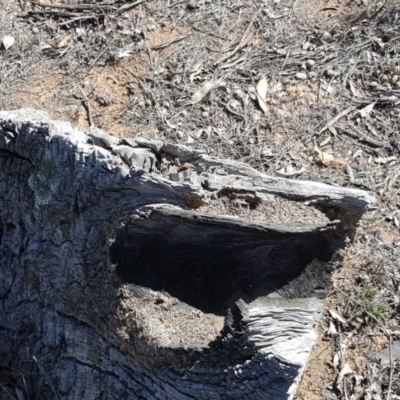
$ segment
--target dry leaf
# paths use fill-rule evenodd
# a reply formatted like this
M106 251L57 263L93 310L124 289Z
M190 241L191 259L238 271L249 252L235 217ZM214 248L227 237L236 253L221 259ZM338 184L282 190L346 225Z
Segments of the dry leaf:
M68 43L72 36L71 34L67 34L55 45L53 47L58 49L61 48L65 47Z
M269 111L268 107L267 106L266 101L268 89L268 82L266 78L262 78L258 83L256 87L256 91L258 100L260 107L264 112L264 113L268 115Z
M3 45L5 49L6 50L7 50L14 44L15 40L13 36L7 35L3 37Z
M349 79L349 83L350 89L351 91L354 96L359 97L361 96L360 92L356 89L352 81L350 80Z
M349 113L354 110L354 107L352 106L344 110L337 115L331 120L319 131L318 135L320 135L326 128L327 130L329 126L333 126L334 122L335 123L341 118Z
M191 104L195 104L202 100L213 88L215 84L214 80L210 80L210 81L205 82L200 89L197 90L193 95L190 102Z
M340 357L339 353L336 353L333 358L333 364L334 368L337 368L339 365L340 361Z
M323 140L320 144L320 147L324 147L325 146L331 142L331 137L328 136L328 137Z
M349 365L348 363L345 363L338 376L337 381L337 387L341 393L342 391L343 383L343 379L345 376L350 374L354 372L353 371Z
M372 103L360 110L358 112L362 118L364 118L368 116L371 112L373 109L375 105L375 103Z
M329 309L329 312L332 317L333 318L338 321L342 323L343 324L347 323L346 322L346 321L337 311L333 309Z
M331 321L329 321L328 335L332 336L336 336L338 332L336 328L334 323Z
M330 125L329 124L328 129L332 135L337 136L338 133L336 129L333 125Z
M376 37L372 37L372 40L382 49L384 49L385 45L382 40L381 38Z
M330 166L336 168L343 168L347 166L349 162L345 159L339 156L335 156L331 154L324 152L323 152L316 146L315 145L314 150L314 151L319 160L326 166Z

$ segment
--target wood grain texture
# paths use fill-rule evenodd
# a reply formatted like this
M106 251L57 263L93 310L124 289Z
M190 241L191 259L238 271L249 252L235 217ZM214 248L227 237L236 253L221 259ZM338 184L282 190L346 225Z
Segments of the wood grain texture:
M215 159L186 147L141 139L117 139L96 128L81 133L67 123L52 120L43 112L26 109L0 113L0 275L0 366L11 370L20 391L26 399L288 399L292 397L316 335L314 329L333 270L338 262L335 255L344 242L346 229L355 227L359 218L375 200L366 192L317 183L268 177L241 163ZM246 193L262 200L265 196L278 195L296 201L307 201L320 206L338 220L328 224L276 225L257 224L236 218L199 214L194 209L224 191ZM224 317L224 327L214 340L182 344L171 335L162 343L163 330L172 329L166 320L152 326L138 307L164 291L177 300L176 308ZM173 157L194 167L171 177L164 167ZM187 329L207 330L200 324Z

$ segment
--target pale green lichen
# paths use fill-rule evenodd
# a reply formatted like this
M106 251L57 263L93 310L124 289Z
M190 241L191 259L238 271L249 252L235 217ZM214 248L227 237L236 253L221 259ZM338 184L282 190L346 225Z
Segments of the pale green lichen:
M47 204L50 202L58 188L62 178L62 172L53 155L49 152L45 152L40 160L36 165L35 171L29 178L28 183L34 194L36 207Z

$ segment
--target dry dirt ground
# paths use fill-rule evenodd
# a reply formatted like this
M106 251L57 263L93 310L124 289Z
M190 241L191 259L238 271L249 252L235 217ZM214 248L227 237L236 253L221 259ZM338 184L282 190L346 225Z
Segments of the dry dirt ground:
M181 1L155 0L131 1L47 0L45 8L29 0L0 0L0 37L13 36L13 46L0 49L0 109L13 109L29 106L47 111L55 119L68 120L82 130L93 124L117 136L141 136L187 144L219 157L239 159L271 175L318 181L368 190L375 194L378 203L362 220L353 244L343 251L341 266L337 269L319 328L319 338L312 353L297 394L297 399L400 399L400 362L393 357L400 335L400 275L398 262L400 250L399 117L400 93L400 6L393 0L185 0ZM273 214L267 204L254 209L230 199L221 199L216 211L259 219L266 213ZM378 352L385 348L390 349L391 361L381 360ZM264 98L256 98L260 80L264 85ZM277 222L291 219L291 214L281 212ZM308 212L308 219L318 218L317 214Z

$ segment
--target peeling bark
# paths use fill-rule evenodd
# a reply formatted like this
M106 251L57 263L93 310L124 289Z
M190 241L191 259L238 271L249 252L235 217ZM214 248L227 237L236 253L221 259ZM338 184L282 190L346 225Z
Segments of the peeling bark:
M291 399L316 335L314 328L329 285L331 272L338 263L337 250L344 246L346 234L353 232L360 217L375 200L365 191L267 176L239 162L215 159L187 147L142 139L117 139L94 127L83 133L63 122L52 121L45 113L27 109L0 113L0 150L1 274L0 365L10 376L8 384L3 382L3 394L8 391L18 398L65 399ZM275 196L318 207L332 220L321 223L278 225L251 222L237 218L199 213L194 209L223 195L241 197L254 207Z

